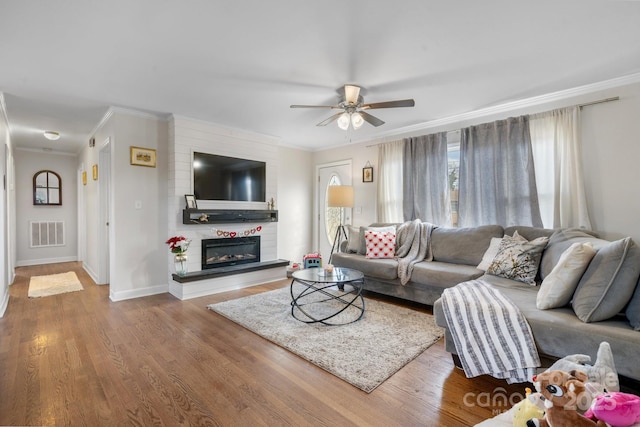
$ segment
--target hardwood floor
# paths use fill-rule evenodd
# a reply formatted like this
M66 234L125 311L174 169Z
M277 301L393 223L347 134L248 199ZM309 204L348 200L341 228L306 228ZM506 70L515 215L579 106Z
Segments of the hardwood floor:
M523 393L523 385L512 386L489 377L467 379L462 372L454 368L441 340L399 371L370 394L365 393L310 363L205 308L209 304L289 285L288 280L185 301L166 294L118 302L110 302L108 286L96 286L77 262L18 268L7 311L0 321L0 425L136 425L289 426L464 426L473 425L509 407L503 400ZM52 274L71 270L76 272L84 287L84 291L33 299L27 297L30 276ZM430 306L409 305L417 310L430 312Z

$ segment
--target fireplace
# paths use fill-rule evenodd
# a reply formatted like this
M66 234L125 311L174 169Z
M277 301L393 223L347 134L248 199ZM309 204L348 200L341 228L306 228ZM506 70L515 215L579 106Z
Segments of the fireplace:
M260 262L260 236L249 236L247 237L226 238L214 239L202 239L202 270L234 265Z

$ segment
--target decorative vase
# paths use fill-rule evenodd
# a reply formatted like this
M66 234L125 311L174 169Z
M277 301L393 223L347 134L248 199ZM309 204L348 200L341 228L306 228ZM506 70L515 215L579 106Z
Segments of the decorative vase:
M187 254L185 253L177 253L174 258L176 274L179 276L183 276L187 274L188 270L187 265Z

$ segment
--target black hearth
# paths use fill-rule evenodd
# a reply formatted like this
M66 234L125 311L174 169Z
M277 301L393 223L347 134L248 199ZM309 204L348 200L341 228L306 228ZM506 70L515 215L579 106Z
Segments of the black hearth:
M260 262L260 236L250 236L248 237L222 238L216 239L202 239L202 270L234 265Z

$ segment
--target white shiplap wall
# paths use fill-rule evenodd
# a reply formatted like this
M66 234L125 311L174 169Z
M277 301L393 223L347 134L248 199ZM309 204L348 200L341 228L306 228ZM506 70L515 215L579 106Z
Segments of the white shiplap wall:
M182 235L192 240L188 253L188 271L201 271L201 239L217 237L213 228L240 232L262 224L261 241L261 261L277 260L277 223L222 224L202 225L182 225L182 211L185 206L184 194L193 194L192 173L192 157L194 151L266 162L266 200L277 197L277 179L278 149L276 141L267 137L221 127L208 123L184 117L174 116L169 125L169 236ZM266 203L258 202L237 202L205 201L197 200L198 208L213 209L266 209Z

